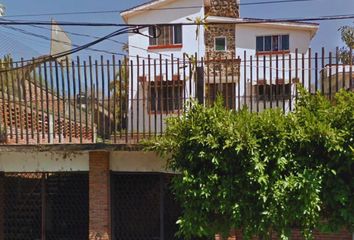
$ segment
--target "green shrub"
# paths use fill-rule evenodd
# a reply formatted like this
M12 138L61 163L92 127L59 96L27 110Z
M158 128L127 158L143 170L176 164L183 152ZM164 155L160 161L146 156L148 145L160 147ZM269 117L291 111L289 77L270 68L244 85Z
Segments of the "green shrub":
M211 236L219 232L226 234L233 228L242 229L246 240L257 234L264 239L270 238L273 232L279 233L282 239L289 239L291 228L296 227L302 229L305 239L312 239L312 231L316 228L327 230L335 230L344 226L353 229L354 215L353 195L354 191L353 165L354 159L354 93L342 92L338 93L334 104L319 95L313 96L302 90L295 112L284 114L279 110L268 110L260 114L250 113L246 108L238 112L226 110L220 99L210 109L194 103L182 117L168 119L166 134L157 140L149 143L147 149L155 151L168 158L170 168L181 174L174 179L173 190L184 211L178 222L180 229L179 234L186 238Z

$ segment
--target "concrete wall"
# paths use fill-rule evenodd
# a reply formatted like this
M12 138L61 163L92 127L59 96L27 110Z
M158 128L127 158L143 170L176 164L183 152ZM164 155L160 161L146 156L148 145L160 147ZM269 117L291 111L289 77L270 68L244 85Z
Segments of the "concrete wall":
M20 151L12 150L0 152L0 172L56 172L89 171L89 151L47 151L41 152L34 148ZM118 172L159 172L166 173L171 172L166 169L166 161L157 156L155 153L135 150L133 151L122 151L110 151L110 170Z

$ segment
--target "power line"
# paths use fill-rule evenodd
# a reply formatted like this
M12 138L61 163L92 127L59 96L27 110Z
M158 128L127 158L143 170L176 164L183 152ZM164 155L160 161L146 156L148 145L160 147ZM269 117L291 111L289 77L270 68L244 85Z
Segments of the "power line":
M144 23L134 24L126 24L106 23L84 22L59 22L55 23L64 26L94 27L135 27L140 29L152 26L160 26L183 25L191 26L210 25L222 25L226 24L239 25L247 24L264 23L279 23L294 22L319 21L346 20L344 19L354 19L354 14L348 14L346 15L335 15L318 17L300 18L290 18L268 19L237 19L233 22L224 21L222 22L194 23L196 22L168 23L153 23L148 24ZM54 23L48 21L0 21L0 25L39 25L50 26L54 24Z
M62 41L56 39L52 39L43 35L30 32L23 29L18 28L9 26L2 26L2 27L13 30L14 31L19 32L26 35L32 36L48 41L54 41L60 43L62 43L68 46L80 47L80 45L74 44L68 42ZM90 47L86 49L88 50L103 53L118 55L120 55L124 56L126 54L112 52L107 50L98 49ZM98 37L97 39L99 39Z
M64 33L68 33L72 35L97 39L101 38L100 37L92 35L85 34L68 31L57 29L57 31ZM148 49L129 44L130 47L148 52L149 53L155 54L159 56L161 55L166 57L171 59L171 55L162 53L153 52L149 52ZM127 54L119 53L114 53L109 51L91 48L87 49L89 50L99 52L104 52L110 54L124 56L132 57L134 58L137 56L132 56ZM32 32L25 31L25 30L13 27L5 26L1 27L12 28L12 30L19 31L27 35L32 35L34 34ZM48 30L52 31L51 30L53 29L43 26L31 25L31 27ZM109 41L122 45L126 45L126 43L124 42L118 41L114 39L106 39ZM45 40L52 40L47 37L42 35L36 36L35 37L45 38ZM2 18L0 18L0 20L8 21L11 22L11 20L6 20ZM58 42L65 43L65 42L57 40L54 41ZM159 60L159 58L150 58L151 60L155 59ZM37 33L33 35L38 35ZM144 58L147 59L149 58Z
M91 11L87 11L65 12L44 13L28 14L23 14L5 16L8 18L19 17L29 17L50 16L55 16L76 15L97 14L102 14L121 13L130 10L122 9L118 9L116 10L111 10ZM321 0L273 0L271 1L262 1L245 3L241 3L238 5L243 6L248 6L261 5L274 4L295 3L306 2L319 1ZM163 11L174 10L193 9L197 9L202 7L204 6L187 6L185 7L176 7L154 8L147 8L142 10L136 9L136 11Z
M6 28L27 35L42 39L48 41L53 41L67 45L71 45L75 47L79 47L79 45L70 43L69 42L61 41L56 39L52 39L48 37L43 35L30 32L23 29L18 28L9 26L3 26L1 27ZM126 56L132 58L136 58L136 56L129 55L127 54L100 49L90 47L86 49L91 51L108 54L121 56L125 57ZM57 30L59 31L81 36L89 37L97 39L101 39L99 37L95 36L88 35L82 34L77 34L72 32L68 32L61 30ZM166 57L171 58L171 55L152 52L153 53L159 56L161 55ZM43 29L52 30L45 27L37 26L32 26L34 27L38 27L42 29ZM115 41L114 39L106 39L108 40L119 43L119 41ZM155 60L153 59L159 60L159 58L150 58L150 61L151 60ZM136 47L142 50L148 51L147 49ZM149 59L148 57L141 57L139 58L145 59ZM121 44L126 44L124 43L123 43Z
M33 63L26 65L26 67L37 64L39 64L46 61L55 60L59 58L62 58L80 51L88 48L99 43L108 39L122 34L131 33L135 33L140 29L138 28L125 27L125 28L120 29L109 34L101 38L86 44L67 51L64 51L53 55L47 56L43 56L43 57L39 59L34 59L39 61L35 62L34 60ZM10 69L11 71L21 69L21 67L17 67L19 68L14 68ZM5 72L10 70L2 70L1 72ZM30 60L26 60L26 62L32 61Z
M87 37L97 39L99 39L99 37L97 36L85 34L72 32L70 31L66 31L60 30L58 29L57 31L65 33L68 33L72 35L83 37ZM133 48L145 51L149 53L155 54L159 56L159 54L169 58L172 57L168 54L153 52L149 52L148 49L137 46L131 44L127 45ZM123 42L113 39L107 39L107 41L110 41L119 44L123 46L127 44L128 43ZM31 25L33 27L41 29L52 30L49 28L41 26ZM127 54L117 54L120 55L125 55L131 57L137 57L135 56L131 56Z

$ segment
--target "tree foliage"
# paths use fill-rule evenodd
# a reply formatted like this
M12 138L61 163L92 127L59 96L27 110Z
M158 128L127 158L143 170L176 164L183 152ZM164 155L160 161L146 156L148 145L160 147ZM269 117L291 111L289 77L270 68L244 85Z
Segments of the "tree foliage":
M256 234L264 239L270 239L273 232L277 232L282 239L288 239L292 228L301 228L305 239L312 239L312 233L315 228L334 231L342 227L354 228L354 180L353 176L354 166L354 93L342 92L338 94L334 105L319 95L313 96L303 91L295 111L285 115L279 110L268 110L259 114L250 113L247 109L237 112L225 110L220 99L214 106L209 108L193 103L188 111L181 117L168 119L166 134L157 140L149 143L148 149L155 151L169 159L169 167L180 173L173 181L173 190L183 210L183 215L179 218L180 234L187 238L206 236L210 237L217 233L228 233L230 229L242 229L245 238L249 239Z
M350 49L354 49L354 26L342 26L339 30L341 34L341 38L343 42L344 42L346 46L341 48L339 51L339 56L342 63L346 64L350 64L352 60L353 63L354 61L354 56L350 54Z
M127 112L128 103L129 79L129 59L125 58L120 65L119 69L117 69L117 72L115 76L114 75L115 79L109 83L109 90L113 96L111 101L111 112L114 112L116 120L116 122L122 129L123 125L124 117L124 113Z

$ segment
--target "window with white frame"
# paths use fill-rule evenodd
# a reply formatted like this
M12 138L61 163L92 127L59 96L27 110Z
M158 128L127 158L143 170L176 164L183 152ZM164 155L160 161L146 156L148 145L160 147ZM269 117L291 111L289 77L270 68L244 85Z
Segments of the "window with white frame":
M216 37L214 40L215 44L214 42L215 46L215 51L226 51L227 49L227 42L226 37Z
M170 25L166 26L162 26L157 28L155 27L149 27L149 35L152 36L156 36L156 38L151 37L149 41L150 46L166 46L173 45L182 44L182 25Z
M290 49L290 40L289 35L273 35L269 36L257 36L256 41L256 48L257 52L269 52L286 51Z

